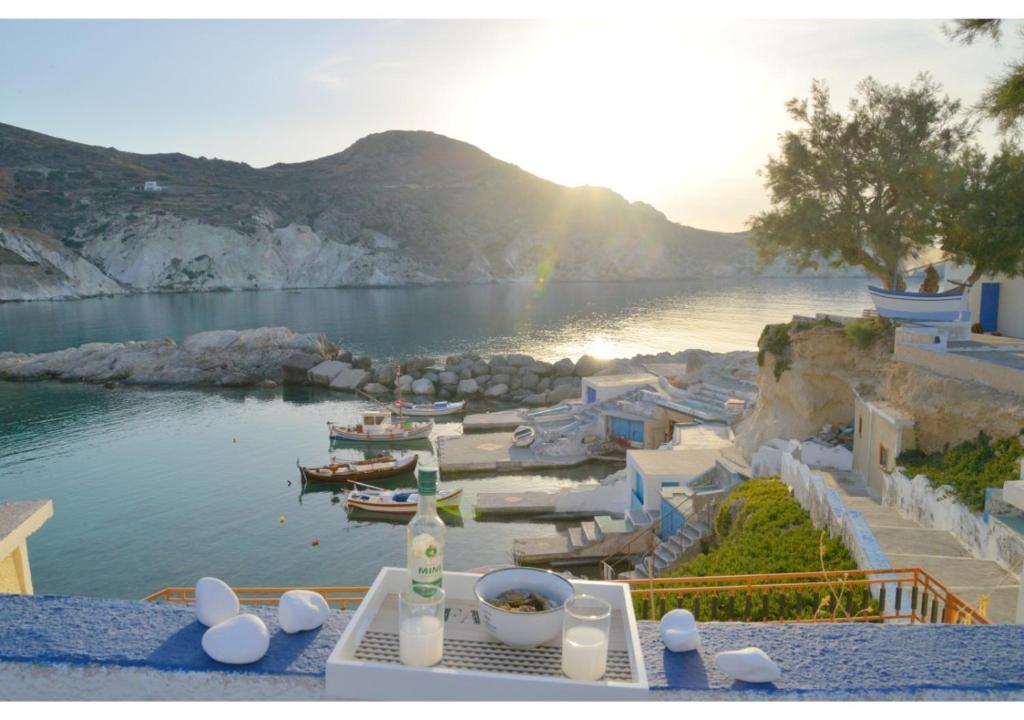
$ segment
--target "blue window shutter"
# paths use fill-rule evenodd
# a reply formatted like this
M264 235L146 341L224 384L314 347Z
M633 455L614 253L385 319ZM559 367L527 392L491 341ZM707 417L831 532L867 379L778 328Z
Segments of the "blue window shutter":
M586 400L587 404L596 402L596 390L593 388L588 386L586 390Z

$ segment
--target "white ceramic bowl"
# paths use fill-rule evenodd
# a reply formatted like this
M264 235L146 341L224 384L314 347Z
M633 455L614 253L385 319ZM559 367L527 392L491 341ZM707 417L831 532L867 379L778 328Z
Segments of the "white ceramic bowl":
M476 582L475 589L479 612L484 626L494 637L507 645L517 648L531 648L553 639L559 635L562 629L564 604L574 596L574 589L571 583L563 577L551 571L530 568L516 567L495 570L484 575ZM513 612L496 607L489 602L508 590L540 593L558 606L550 610L533 612Z

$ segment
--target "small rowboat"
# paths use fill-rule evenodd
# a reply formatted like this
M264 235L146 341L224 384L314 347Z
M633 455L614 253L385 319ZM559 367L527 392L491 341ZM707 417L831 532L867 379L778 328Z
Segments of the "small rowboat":
M959 289L938 293L920 293L891 290L870 286L868 290L879 316L887 318L922 321L969 321L971 314L966 295Z
M350 492L346 500L346 507L351 509L386 514L414 514L417 508L418 500L418 493L414 490L391 490L369 489ZM457 506L462 492L461 488L453 489L439 489L437 495L437 504L439 508Z
M433 428L433 420L419 421L406 421L394 422L391 418L389 413L378 411L364 412L362 424L343 426L328 421L331 440L338 440L362 442L392 442L427 438Z
M513 435L513 442L515 446L524 448L530 446L536 438L536 431L532 426L526 425L521 425L514 430Z
M403 415L422 417L431 417L451 415L462 411L465 407L465 401L438 401L433 403L417 404L401 399L392 403L391 407L394 412Z
M300 473L305 482L326 482L330 483L363 481L386 478L413 471L417 465L418 455L413 453L397 459L389 455L385 455L358 461L334 463L319 467L307 467L299 465Z

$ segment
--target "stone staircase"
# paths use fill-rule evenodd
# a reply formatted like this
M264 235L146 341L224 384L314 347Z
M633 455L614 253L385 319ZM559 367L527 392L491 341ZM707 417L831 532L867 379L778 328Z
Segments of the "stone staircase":
M632 578L650 578L647 567L648 559L651 560L655 574L678 563L699 546L700 540L710 533L710 528L704 523L700 521L691 521L684 524L676 533L660 542L652 553L639 559L635 564L633 570L623 575Z

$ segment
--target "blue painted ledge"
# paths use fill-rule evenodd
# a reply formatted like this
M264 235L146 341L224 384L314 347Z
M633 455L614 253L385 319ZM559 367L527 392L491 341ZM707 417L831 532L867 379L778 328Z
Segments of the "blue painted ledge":
M1024 694L1024 626L1004 625L981 626L828 624L794 625L707 623L700 625L703 648L696 653L673 654L663 649L656 623L640 622L640 634L651 690L667 697L722 695L735 700L737 691L754 699L814 697L873 698L939 691L968 693L977 699L989 695ZM352 615L335 610L321 629L289 636L281 631L276 620L276 607L246 607L265 621L272 636L269 653L260 661L248 666L225 666L206 657L199 643L205 628L195 621L191 605L71 597L0 595L0 662L152 668L167 671L213 671L257 675L322 677L327 658ZM712 658L717 651L758 645L776 660L784 674L774 686L737 683L717 671Z

